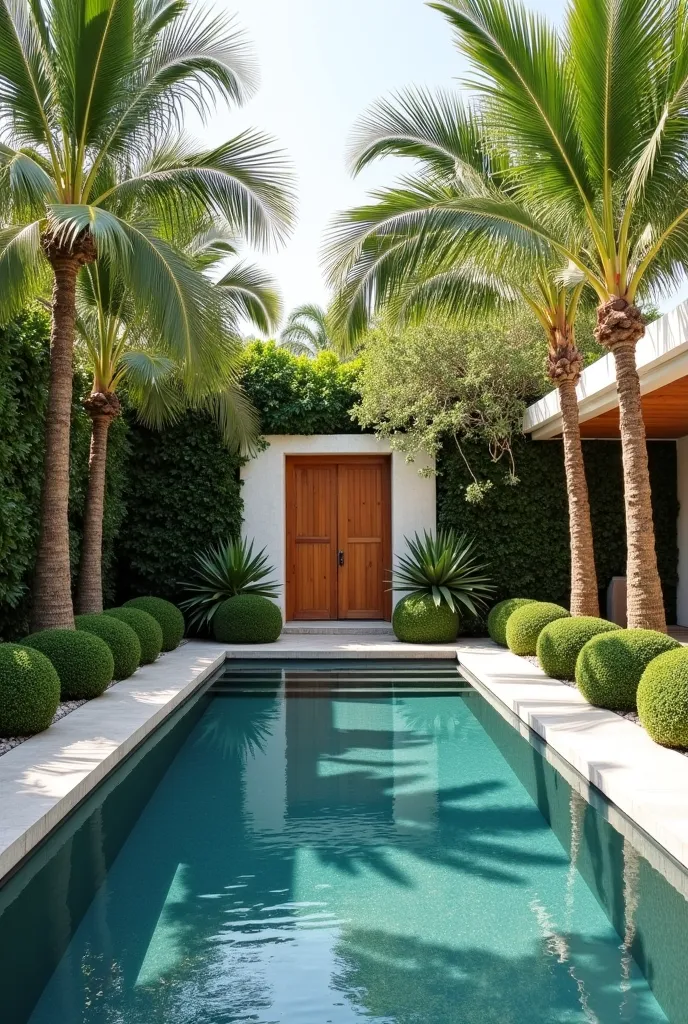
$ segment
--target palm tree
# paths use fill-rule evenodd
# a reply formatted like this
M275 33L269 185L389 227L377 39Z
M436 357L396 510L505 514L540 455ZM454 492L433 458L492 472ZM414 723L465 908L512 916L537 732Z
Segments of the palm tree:
M688 7L680 0L571 0L561 36L542 18L510 0L439 0L431 5L444 14L455 29L458 45L473 69L472 85L489 110L496 140L513 154L514 170L504 196L450 198L436 209L446 221L519 244L524 255L547 251L558 256L570 282L584 281L596 294L598 304L596 338L612 352L616 367L626 510L629 627L667 628L657 565L645 434L635 349L646 328L640 304L667 292L681 279L688 256L688 166L685 160L688 129L684 104L688 77Z
M211 16L186 0L101 0L97 5L88 0L0 0L0 118L6 130L0 149L0 317L8 316L45 286L46 277L52 281L51 362L40 533L34 584L33 628L72 627L68 533L69 442L77 279L82 268L97 260L114 268L137 303L146 304L151 326L183 348L208 315L196 273L165 239L200 210L225 219L252 243L262 245L279 236L290 220L292 207L288 170L270 138L250 130L211 150L199 150L179 132L183 103L190 102L205 116L216 98L240 104L254 88L253 62L244 37L227 18ZM143 208L156 211L154 219L139 214ZM164 222L167 234L156 230Z
M331 348L332 344L329 321L326 311L320 306L316 304L303 304L294 308L289 315L279 338L279 346L287 349L295 355L306 355L312 357L323 351Z
M494 308L518 301L526 304L540 323L546 339L548 374L559 392L562 414L564 458L568 497L571 557L571 610L574 615L599 615L599 603L588 492L583 461L576 388L584 362L575 342L575 320L583 285L568 288L557 281L557 267L543 257L526 264L508 238L491 238L487 246L472 232L441 222L436 209L451 197L501 195L510 171L510 156L488 145L483 118L465 106L457 95L412 89L375 105L358 126L351 161L356 173L377 158L393 154L422 162L420 178L403 180L401 186L376 193L377 203L342 215L335 227L330 255L333 283L341 289L334 308L344 338L356 337L379 311L390 308L397 320L419 319L436 311L464 317L487 316Z
M238 384L237 369L241 345L238 329L240 319L252 319L260 330L270 330L279 317L279 300L271 280L257 267L236 261L214 285L205 277L207 307L218 303L218 319L213 324L213 334L194 332L187 350L178 350L175 337L168 338L156 331L148 321L146 308L141 309L104 262L94 263L79 278L77 293L77 327L93 377L92 391L83 401L92 426L77 606L79 613L102 612L102 538L108 429L121 410L117 392L124 384L143 424L157 429L176 420L188 405L209 407L215 415L228 447L250 449L258 433L257 415ZM209 271L237 251L231 228L207 227L186 245L184 254L199 271Z

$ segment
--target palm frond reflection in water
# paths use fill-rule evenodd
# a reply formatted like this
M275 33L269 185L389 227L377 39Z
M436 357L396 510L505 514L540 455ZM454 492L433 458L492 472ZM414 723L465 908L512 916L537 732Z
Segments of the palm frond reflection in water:
M250 756L254 757L264 752L266 745L279 715L278 697L260 701L236 699L215 701L212 715L205 715L198 726L198 732L194 741L195 745L215 750L223 760L237 760L242 766Z

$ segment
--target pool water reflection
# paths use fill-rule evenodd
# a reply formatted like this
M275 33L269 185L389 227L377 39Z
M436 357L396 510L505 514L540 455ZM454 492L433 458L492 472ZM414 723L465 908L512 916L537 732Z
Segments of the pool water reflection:
M284 698L285 670L267 664L224 677L175 755L83 915L30 1017L31 1024L228 1024L232 1022L303 1024L490 1024L687 1020L685 970L658 964L685 940L685 900L474 691L443 692L346 690L341 674L334 692L313 696L308 688L316 678L302 669L290 679L295 695ZM447 685L447 669L417 667L424 684ZM655 981L656 999L633 956ZM81 884L72 869L66 887ZM235 693L243 678L250 692Z

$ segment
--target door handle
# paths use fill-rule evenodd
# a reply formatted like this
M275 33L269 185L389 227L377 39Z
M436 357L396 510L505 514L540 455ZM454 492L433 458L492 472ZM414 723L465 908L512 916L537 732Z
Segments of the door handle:
M344 551L339 549L338 554L338 565L343 567L344 563Z

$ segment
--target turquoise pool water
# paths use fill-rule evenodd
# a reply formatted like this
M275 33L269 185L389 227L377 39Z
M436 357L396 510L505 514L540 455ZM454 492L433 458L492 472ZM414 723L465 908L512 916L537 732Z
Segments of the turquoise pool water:
M213 1024L357 1024L546 1024L687 1021L688 1017L685 957L688 921L685 898L474 691L466 687L452 666L246 664L231 669L102 794L0 893L0 1020L9 1024Z

